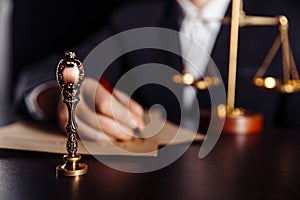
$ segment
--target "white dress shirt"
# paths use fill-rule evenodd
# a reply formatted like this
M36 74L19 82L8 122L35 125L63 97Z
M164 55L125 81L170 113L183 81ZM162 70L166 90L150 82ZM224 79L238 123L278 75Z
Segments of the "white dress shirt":
M187 58L187 60L194 61L193 63L196 63L196 66L193 66L189 63L183 60L184 70L185 73L189 73L196 79L201 78L205 72L209 61L210 61L210 56L218 34L221 26L221 21L225 14L227 10L230 0L212 0L207 3L203 8L199 8L195 5L189 0L177 0L182 12L182 16L179 18L179 22L181 22L180 31L182 33L189 38L193 40L193 42L197 44L203 48L203 51L199 52L199 47L197 50L193 49L193 45L186 42L188 41L180 38L180 43L183 56ZM195 102L194 94L196 93L196 89L190 86L188 86L183 88L183 109L186 114L192 109ZM198 122L193 122L193 119L183 118L183 125L190 128L194 129L195 126L198 126Z

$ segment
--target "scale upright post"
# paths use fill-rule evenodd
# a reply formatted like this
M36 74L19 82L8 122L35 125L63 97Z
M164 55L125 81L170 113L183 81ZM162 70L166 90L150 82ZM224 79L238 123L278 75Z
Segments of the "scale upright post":
M76 53L67 51L65 54L65 58L58 63L57 70L56 74L58 83L62 90L63 101L66 105L68 109L68 121L65 127L66 131L68 135L68 140L66 144L67 154L63 158L65 163L57 166L56 171L56 175L67 176L76 176L86 174L88 171L88 166L83 163L79 163L81 156L77 154L78 146L77 140L78 136L77 128L77 124L75 120L75 111L76 107L79 102L80 98L79 99L80 89L81 85L84 79L84 70L82 62L76 59Z
M233 0L232 5L232 16L231 21L230 42L229 63L228 81L228 85L227 106L227 112L230 113L234 110L235 97L236 83L237 60L238 47L239 27L240 10L241 6L241 0Z
M236 88L237 64L238 46L238 42L240 22L241 14L244 14L242 9L243 5L242 4L242 0L232 0L232 8L230 38L229 66L228 77L228 83L227 100L225 122L224 126L223 131L227 133L240 134L255 134L261 132L263 125L263 118L261 114L248 112L243 109L239 108L235 108L235 96Z

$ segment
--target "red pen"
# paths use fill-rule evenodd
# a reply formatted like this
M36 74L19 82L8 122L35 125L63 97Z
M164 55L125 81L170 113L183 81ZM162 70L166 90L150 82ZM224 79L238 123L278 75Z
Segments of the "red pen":
M100 85L101 83L102 85L106 90L112 94L113 94L113 88L107 80L103 77L101 77L99 81Z
M119 98L117 96L113 94L113 89L114 89L107 80L103 77L101 77L99 81L100 84L112 95L117 99ZM145 139L142 136L140 129L137 127L133 129L133 131L136 136L137 137L141 139Z

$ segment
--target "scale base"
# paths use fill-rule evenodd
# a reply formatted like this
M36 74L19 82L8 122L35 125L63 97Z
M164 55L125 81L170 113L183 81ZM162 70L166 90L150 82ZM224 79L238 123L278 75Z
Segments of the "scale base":
M245 135L258 134L262 131L263 127L263 115L258 113L248 111L241 108L235 108L233 112L229 114L230 113L226 113L226 107L221 105L218 109L218 113L219 123L223 123L222 121L224 120L224 124L222 132L226 134ZM211 111L205 110L201 110L200 119L200 124L199 122L200 130L205 133L206 133L208 129L208 125L210 124L211 116ZM218 124L214 124L212 128L215 126L218 126ZM218 123L218 121L215 122Z
M262 131L263 127L263 117L261 114L247 111L242 110L244 111L237 114L235 113L227 114L225 118L225 124L224 122L223 132L228 134L245 135L258 134Z
M56 168L56 174L59 176L77 176L86 174L88 171L88 165L83 163L79 163L80 159L81 161L81 156L79 155L77 155L74 157L69 156L65 154L63 158L65 162L66 163L58 165Z

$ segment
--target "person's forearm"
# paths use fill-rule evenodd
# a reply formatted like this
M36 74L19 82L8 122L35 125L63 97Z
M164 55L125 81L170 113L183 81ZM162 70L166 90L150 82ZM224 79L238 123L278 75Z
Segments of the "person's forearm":
M37 98L37 103L46 118L46 119L53 120L57 118L57 108L58 102L60 98L60 90L58 86L54 86L56 87L52 87L45 90L40 93Z

